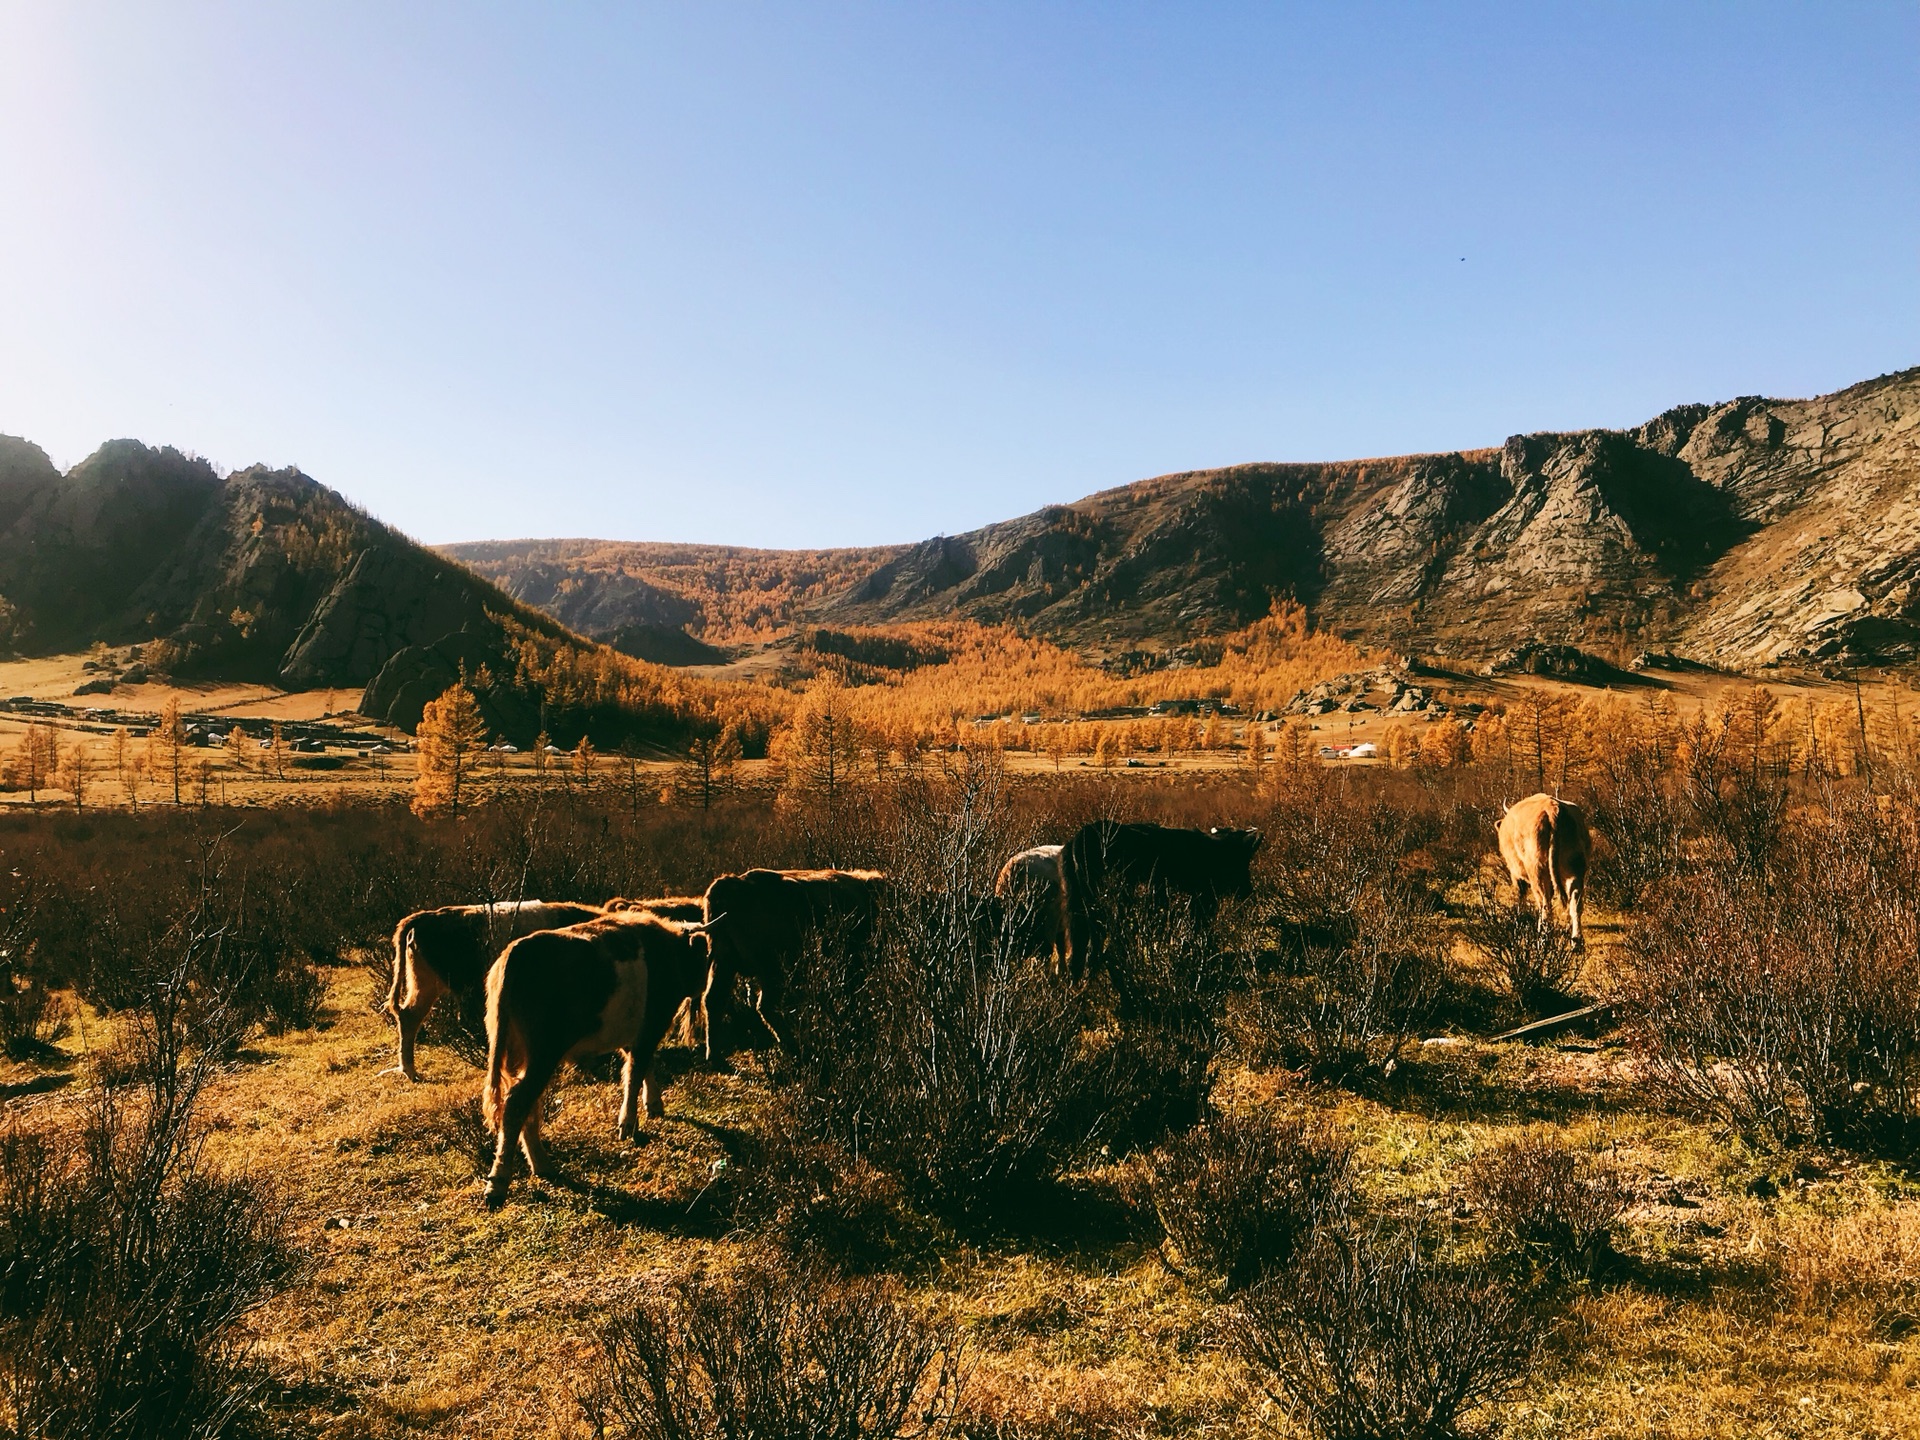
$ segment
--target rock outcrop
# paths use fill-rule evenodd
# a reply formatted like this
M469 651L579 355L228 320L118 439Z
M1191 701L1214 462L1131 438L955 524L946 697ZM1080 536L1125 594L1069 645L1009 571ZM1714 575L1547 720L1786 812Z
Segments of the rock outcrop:
M484 593L470 575L415 547L374 544L360 551L349 568L320 601L288 649L279 672L281 683L292 689L364 683L403 649L425 645L464 630L482 631L488 626Z

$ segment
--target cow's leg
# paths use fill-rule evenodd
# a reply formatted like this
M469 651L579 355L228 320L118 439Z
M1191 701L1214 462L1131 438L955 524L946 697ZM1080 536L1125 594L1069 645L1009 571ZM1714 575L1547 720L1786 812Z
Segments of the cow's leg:
M1551 874L1543 868L1530 881L1531 895L1538 912L1539 929L1544 933L1550 930L1552 926L1555 898L1558 892L1558 886Z
M1530 906L1529 892L1530 886L1525 874L1510 863L1509 868L1510 880L1515 889L1515 909L1524 909Z
M415 1057L417 1036L433 1006L448 990L438 975L426 967L416 964L409 955L403 993L389 1007L397 1026L397 1064L379 1073L383 1075L399 1074L410 1081L418 1081Z
M537 1110L558 1067L558 1057L535 1056L530 1058L527 1068L511 1085L505 1098L493 1165L486 1180L485 1197L488 1208L497 1208L504 1202L511 1178L512 1155L516 1148L524 1148L537 1176L547 1167L544 1148L538 1137ZM531 1121L536 1125L534 1143L526 1146L523 1138Z
M528 1162L530 1172L536 1177L551 1182L557 1177L544 1136L544 1113L546 1098L544 1091L535 1105L521 1134L521 1148Z
M785 1047L786 1041L774 1017L782 1014L783 983L779 972L771 970L762 974L745 976L753 1012L775 1043Z
M643 1079L642 1088L646 1115L651 1119L664 1118L663 1087L658 1077L656 1061L648 1066Z
M713 1060L713 1037L715 1026L728 1027L731 1017L729 1005L733 981L733 971L716 964L709 970L706 985L695 1006L695 1028L699 1038L698 1048L702 1059L709 1062Z
M1074 980L1084 980L1089 970L1089 953L1092 943L1092 922L1084 907L1070 902L1064 911L1064 943L1067 971Z
M1572 874L1565 879L1563 895L1569 922L1570 943L1575 950L1583 950L1582 916L1584 897L1584 875Z
M621 1139L637 1140L641 1131L638 1118L641 1083L641 1068L633 1048L623 1051L622 1101L617 1127L617 1134Z
M627 1052L625 1080L627 1092L622 1115L635 1114L635 1136L638 1132L636 1097L644 1101L645 1115L652 1119L665 1118L662 1088L657 1071L658 1048L665 1038L665 1033L672 1025L648 1026L642 1032L635 1048ZM642 1077L637 1087L633 1078L637 1072Z

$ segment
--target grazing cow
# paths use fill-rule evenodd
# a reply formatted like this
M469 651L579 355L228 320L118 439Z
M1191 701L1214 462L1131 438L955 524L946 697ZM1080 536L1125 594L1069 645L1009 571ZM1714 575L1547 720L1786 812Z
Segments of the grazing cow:
M1263 839L1258 829L1190 829L1100 820L1082 827L1064 847L1061 863L1065 902L1067 958L1072 974L1079 979L1105 964L1106 934L1098 909L1118 892L1144 888L1158 899L1178 894L1189 897L1208 919L1221 899L1251 894L1251 862Z
M704 921L704 899L700 896L666 896L641 899L618 897L609 900L603 908L608 913L646 912L668 921L697 924ZM681 1013L676 1043L693 1046L705 1056L708 1049L704 995L690 1000Z
M1499 850L1515 886L1519 903L1525 905L1530 899L1538 911L1541 930L1550 928L1556 895L1563 901L1568 914L1570 942L1575 949L1583 949L1582 918L1585 882L1590 860L1591 836L1581 807L1541 792L1521 800L1505 810L1497 828Z
M609 913L646 911L666 920L689 923L701 923L704 918L704 899L700 896L667 896L643 899L613 898L601 908Z
M495 956L505 945L529 933L573 925L600 916L601 908L585 904L523 901L480 905L451 906L417 912L401 920L394 933L394 967L386 1007L398 1029L397 1063L381 1074L397 1074L416 1082L415 1046L418 1033L432 1007L446 994L479 994Z
M752 990L755 1012L777 1042L786 1043L774 1019L782 1013L785 981L798 965L807 935L831 928L852 947L863 947L870 935L887 879L881 872L864 870L753 870L717 878L705 894L705 916L712 943L713 965L706 1003L725 1006L735 974L746 977Z
M1065 896L1061 871L1062 844L1034 846L1009 858L995 880L995 895L1008 912L1025 924L1021 937L1035 953L1050 952L1057 963L1064 948L1066 928Z
M625 1059L618 1133L624 1138L639 1137L641 1092L649 1118L665 1113L653 1057L681 1005L704 992L711 962L705 927L666 921L644 911L611 913L572 927L525 936L509 945L487 974L488 1069L482 1108L498 1140L484 1195L490 1209L503 1203L510 1180L509 1168L516 1145L524 1151L533 1174L547 1180L554 1176L540 1132L540 1102L563 1061L621 1051Z

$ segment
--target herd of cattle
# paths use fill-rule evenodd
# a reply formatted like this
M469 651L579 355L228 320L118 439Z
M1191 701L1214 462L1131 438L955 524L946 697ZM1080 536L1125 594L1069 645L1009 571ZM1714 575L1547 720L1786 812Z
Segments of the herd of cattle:
M484 1194L490 1208L505 1202L515 1150L523 1152L533 1175L551 1180L553 1171L540 1131L543 1098L563 1062L619 1052L625 1061L618 1134L637 1139L642 1103L649 1118L664 1114L654 1057L676 1022L703 1056L710 1053L711 1024L739 978L745 982L756 1015L775 1041L783 1040L784 984L795 972L809 937L827 930L858 945L878 914L889 878L876 870L753 870L717 877L702 895L612 900L602 904L527 901L446 907L409 914L394 931L394 968L386 1006L399 1031L396 1073L417 1080L414 1045L428 1013L442 997L485 994L488 1059L482 1109L497 1143ZM1064 844L1038 846L1010 857L999 873L995 894L1025 918L1035 954L1049 953L1077 979L1103 967L1106 945L1105 909L1119 894L1137 891L1188 898L1204 916L1225 899L1252 893L1251 864L1263 838L1255 829L1188 829L1102 820L1086 825ZM1564 901L1577 945L1589 839L1578 807L1539 794L1510 808L1499 825L1500 850L1524 903L1530 893L1546 924L1556 895Z

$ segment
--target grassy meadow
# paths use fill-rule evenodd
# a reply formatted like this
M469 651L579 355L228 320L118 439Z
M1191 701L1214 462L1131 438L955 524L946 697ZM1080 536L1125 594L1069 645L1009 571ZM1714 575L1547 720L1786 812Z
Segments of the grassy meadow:
M1402 742L1380 764L1321 765L1306 720L1183 750L1150 735L1077 760L990 743L905 744L874 707L851 766L824 765L803 724L843 691L802 693L792 736L698 795L680 758L497 761L461 816L411 814L409 754L373 777L247 775L188 803L15 803L0 813L0 1094L0 1416L10 1433L365 1437L791 1434L804 1403L730 1391L724 1365L897 1389L827 1435L941 1434L979 1440L1228 1435L1902 1436L1920 1428L1920 887L1920 792L1900 710L1864 706L1849 733L1837 693L1717 689L1669 700L1489 684L1471 739L1445 752ZM547 1124L562 1182L521 1179L497 1214L482 1207L481 1030L475 1008L444 1001L425 1031L420 1084L396 1078L385 1001L393 923L432 904L685 893L750 865L884 867L897 883L870 948L823 935L793 983L791 1046L773 1047L735 1016L711 1065L678 1045L663 1051L667 1112L636 1145L615 1140L617 1065L565 1071ZM1111 971L1079 980L1054 972L991 890L1004 857L1103 817L1263 828L1253 895L1215 916L1113 894ZM1492 838L1500 807L1544 780L1587 806L1598 839L1584 954L1516 919ZM1527 1041L1508 1030L1599 1001L1599 1019ZM649 1356L682 1428L647 1410ZM1434 1408L1425 1353L1466 1398ZM333 709L243 694L235 706Z

